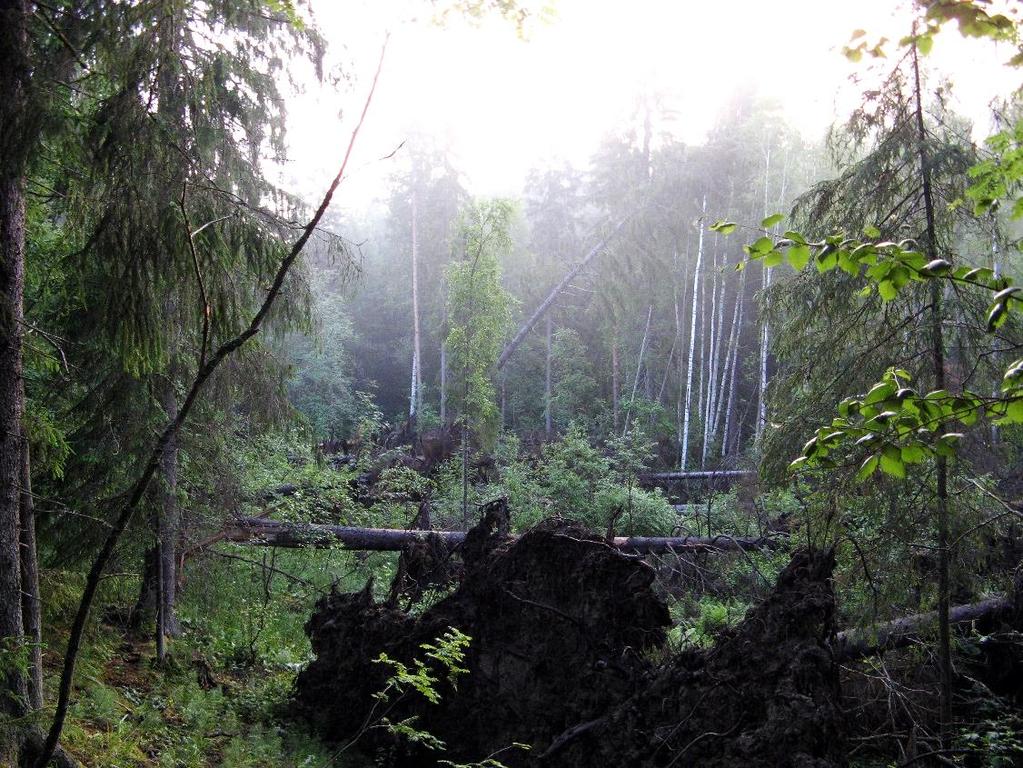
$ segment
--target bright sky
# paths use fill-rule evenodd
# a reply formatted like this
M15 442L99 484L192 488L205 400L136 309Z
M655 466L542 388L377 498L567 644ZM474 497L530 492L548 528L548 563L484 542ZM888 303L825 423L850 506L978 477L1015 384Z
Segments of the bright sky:
M384 191L386 180L402 160L376 161L393 150L415 128L445 140L475 194L519 194L528 169L561 157L583 168L604 135L627 126L639 92L663 93L680 115L672 130L686 142L699 142L734 89L751 87L788 105L788 119L809 137L821 136L828 125L855 105L859 89L848 84L849 75L865 67L849 63L840 52L855 28L867 30L869 39L885 35L896 40L908 32L905 12L893 16L892 0L720 0L714 3L673 0L556 0L554 21L530 30L529 40L519 40L510 24L491 18L478 29L458 20L442 30L424 20L407 22L426 2L320 0L313 8L332 51L330 61L349 62L350 81L337 88L310 85L290 106L291 178L304 195L313 200L336 170L371 78L386 29L392 34L376 98L356 149L355 171L338 202L361 210ZM937 40L928 64L953 74L959 110L986 124L986 106L994 95L1007 93L1020 75L1000 66L1009 54L963 39L951 28Z

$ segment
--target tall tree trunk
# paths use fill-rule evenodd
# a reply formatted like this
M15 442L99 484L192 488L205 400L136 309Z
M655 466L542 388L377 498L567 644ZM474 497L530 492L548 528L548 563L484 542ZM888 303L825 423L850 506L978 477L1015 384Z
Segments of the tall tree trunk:
M992 213L992 224L991 267L995 280L1001 277L1001 261L999 257L998 234L997 222ZM990 435L991 445L994 446L998 444L1000 440L999 426L992 421L990 428ZM992 397L999 398L1000 392L997 380L992 391Z
M612 385L612 400L613 428L616 433L620 423L620 366L618 344L617 329L613 333L611 349Z
M442 426L447 426L447 351L446 342L442 340L440 351L440 391L439 418Z
M718 362L718 354L720 345L721 325L721 315L718 308L718 295L719 273L717 257L718 245L716 241L712 258L711 302L710 311L710 330L708 346L709 354L707 401L704 416L704 431L701 455L701 467L705 467L710 445L713 440L713 414L716 408Z
M682 298L680 303L678 299L678 287L677 280L674 289L676 317L676 332L678 336L680 347L678 358L678 384L676 396L676 441L680 448L683 441L683 418L684 388L683 384L685 367L687 362L684 352L685 348L685 338L683 324L683 319L685 315L685 301L687 293L689 265L689 237L687 233L687 241L684 262L684 272L682 280ZM677 279L677 262L676 264L675 276Z
M545 408L545 437L547 441L551 441L553 432L552 409L552 342L553 324L552 315L548 314L546 320L546 349L545 372L545 394L544 398Z
M635 377L629 401L626 407L624 417L623 435L628 430L631 408L637 394L639 382L649 334L652 317L653 304L648 307L648 314L637 360Z
M177 475L179 454L177 433L169 439L160 462L160 469L163 481L161 491L161 506L158 518L159 587L158 624L160 634L164 637L175 637L181 633L176 615L177 553L180 530L180 512L177 496ZM168 420L176 419L178 410L172 373L161 391L161 405Z
M30 706L36 711L43 707L43 676L41 646L42 640L41 609L33 498L31 488L31 468L28 438L23 436L20 522L22 613L25 637L31 645L29 661L28 693Z
M766 423L767 358L769 346L769 324L765 314L762 321L760 345L760 367L758 393L757 416L755 432L755 443L759 446ZM764 177L763 215L768 217L768 187L770 168L771 152L770 143L766 149ZM766 303L766 295L771 283L771 270L766 268L762 272L763 277L762 294L762 301Z
M732 349L732 356L727 405L725 409L722 444L722 455L728 455L729 438L732 432L731 427L734 417L734 401L737 384L738 353L741 328L744 317L744 311L745 271L744 271L737 290L737 303L739 307L739 313L736 325L735 343ZM738 444L739 428L737 424L734 431L736 444Z
M739 312L742 298L741 289L742 278L740 278L740 285L737 289L729 333L727 346L725 349L722 374L720 379L719 390L716 399L716 407L713 419L713 430L716 437L720 427L724 405L729 389L734 352L737 343L738 333L738 325L740 318ZM725 439L723 435L720 454L723 456Z
M611 232L595 246L575 265L564 275L562 279L549 293L526 322L521 326L512 339L505 347L500 356L496 366L498 370L502 369L512 355L541 317L547 313L556 299L569 285L572 279L592 261L617 234L631 217L627 216L618 222Z
M686 383L686 390L683 414L682 436L680 451L680 471L685 471L687 462L692 399L692 385L694 364L699 281L703 250L704 218L706 211L706 196L703 200L703 211L701 215L700 222L697 259L694 271L694 278L692 299L690 339Z
M951 743L951 724L952 676L950 626L950 586L949 581L950 563L947 459L939 454L936 458L936 514L938 561L938 585L939 663L941 698L940 704L941 742L943 749L948 749ZM931 169L927 149L917 46L913 44L912 55L914 81L915 113L919 161L926 220L925 252L929 261L937 258L937 233L931 181ZM945 372L942 299L943 285L939 280L932 280L930 294L930 324L932 364L935 390L945 389ZM936 431L939 438L946 431L940 423Z
M411 232L412 236L411 259L412 285L413 343L413 352L410 393L409 416L410 427L415 434L417 428L417 421L421 406L421 382L422 378L421 367L421 340L420 317L418 289L418 243L417 220L417 195L414 186L411 195Z
M25 189L24 172L26 155L24 125L27 118L26 91L29 77L27 23L29 8L25 0L0 0L0 185L0 643L6 648L18 648L24 641L20 544L21 496L19 492L23 468L22 429L24 407L22 371L22 337L25 241ZM5 664L0 692L0 715L19 717L26 712L27 685L25 677L16 664ZM0 734L0 763L15 762L20 747L13 733Z

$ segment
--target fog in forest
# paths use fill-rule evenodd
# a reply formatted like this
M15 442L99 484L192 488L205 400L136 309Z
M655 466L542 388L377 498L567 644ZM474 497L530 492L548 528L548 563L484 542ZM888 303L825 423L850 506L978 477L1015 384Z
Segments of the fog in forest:
M581 0L0 0L0 767L577 768L592 766L858 768L1023 766L1023 290L1023 3L1006 0L695 2Z

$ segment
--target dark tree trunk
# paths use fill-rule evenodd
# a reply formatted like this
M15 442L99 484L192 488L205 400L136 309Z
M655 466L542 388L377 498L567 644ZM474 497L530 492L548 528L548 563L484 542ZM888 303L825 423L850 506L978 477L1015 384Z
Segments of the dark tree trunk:
M21 592L20 524L21 506L23 394L21 328L23 308L25 214L24 171L26 152L23 140L26 114L26 88L29 76L27 61L28 44L26 22L29 10L24 0L0 0L0 644L18 646L24 639ZM27 690L25 676L13 665L6 665L0 693L0 715L24 715ZM2 734L0 738L0 764L7 764L20 751L15 734Z
M161 462L161 472L163 479L161 507L158 524L160 572L160 599L159 613L163 630L166 635L173 637L181 634L176 615L176 591L177 577L176 568L180 521L180 511L178 505L177 494L178 437L175 433L168 441ZM177 406L173 385L169 381L162 392L162 406L169 421L177 417Z
M140 590L131 617L131 627L135 630L142 630L155 615L157 604L158 585L157 548L154 546L147 549L143 556Z
M942 749L949 749L952 737L952 709L953 675L951 655L950 590L949 497L947 483L948 470L946 457L939 455L935 458L936 481L935 507L938 561L938 654L941 692L940 711ZM920 170L926 221L924 244L928 260L937 259L937 231L932 190L932 177L926 142L927 138L923 114L921 84L917 49L914 43L912 58L914 80L915 114ZM935 390L943 390L945 386L945 359L942 323L943 317L942 299L943 283L935 279L931 284L930 324L932 369ZM945 426L939 423L936 433L939 438L945 433Z
M29 659L28 693L30 705L35 711L43 707L43 679L41 645L42 641L41 622L41 610L33 499L31 489L31 475L30 454L27 437L24 438L23 449L20 519L22 614L25 638L32 644Z

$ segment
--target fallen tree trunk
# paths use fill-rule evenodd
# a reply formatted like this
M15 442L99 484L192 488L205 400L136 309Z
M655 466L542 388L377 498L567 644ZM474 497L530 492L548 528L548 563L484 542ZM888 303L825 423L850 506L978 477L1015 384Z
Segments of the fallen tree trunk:
M509 359L531 330L549 309L557 298L571 282L573 278L589 264L606 246L611 239L616 236L628 220L628 216L623 219L612 229L610 233L595 246L574 266L567 272L559 283L553 288L545 299L518 331L502 352L496 366L498 370L502 369Z
M842 660L855 659L907 646L937 630L938 612L928 612L908 616L893 621L864 628L847 630L837 633L833 647L836 658ZM952 607L949 613L950 624L964 624L980 620L989 621L1009 616L1013 610L1013 600L1006 596L998 596L979 602Z
M668 482L696 480L735 479L752 476L755 472L744 470L712 470L706 471L662 472L640 474L639 479L642 484L653 485Z
M459 531L402 530L280 522L257 518L243 518L232 523L217 540L261 546L289 548L336 548L378 551L400 551L406 544L437 536L451 548L464 542L467 533ZM729 536L700 537L684 536L680 537L616 537L607 543L623 552L637 554L667 553L673 551L744 551L770 549L778 546L778 540L766 538L737 538Z

